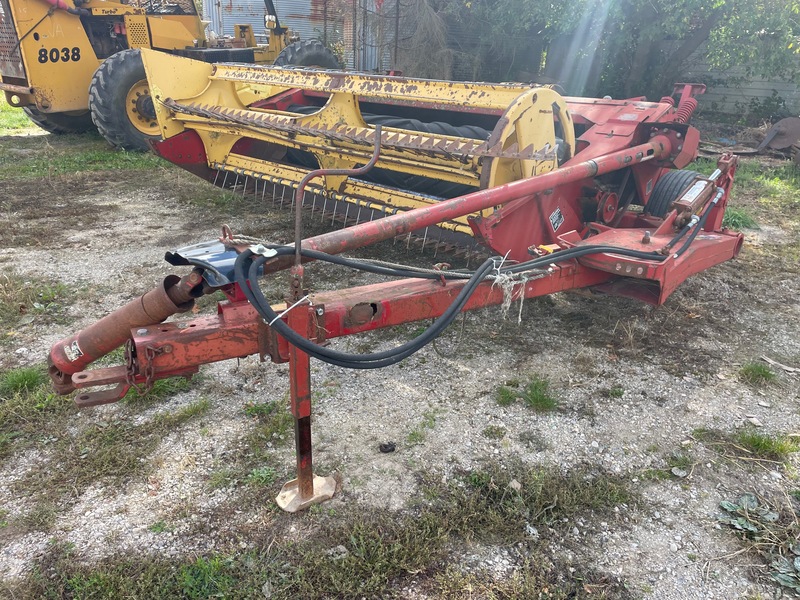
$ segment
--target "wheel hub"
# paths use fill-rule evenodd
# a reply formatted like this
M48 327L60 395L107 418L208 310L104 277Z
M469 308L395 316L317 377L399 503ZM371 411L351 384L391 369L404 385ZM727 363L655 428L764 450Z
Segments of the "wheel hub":
M126 104L128 117L132 125L139 131L147 135L156 135L158 132L158 127L153 100L148 87L147 80L143 79L134 84L130 89L127 95Z

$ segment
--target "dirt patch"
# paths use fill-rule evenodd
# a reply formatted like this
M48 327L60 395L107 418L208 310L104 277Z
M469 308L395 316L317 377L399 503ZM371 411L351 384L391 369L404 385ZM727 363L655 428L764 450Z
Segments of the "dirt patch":
M353 371L313 362L315 469L322 474L338 473L341 491L322 510L335 512L351 506L401 511L426 496L420 473L432 473L445 482L511 455L530 466L553 466L565 472L586 464L628 479L644 500L600 521L580 516L568 522L553 545L560 561L587 564L624 581L641 596L666 600L724 598L772 592L715 517L718 503L747 491L779 497L795 489L790 472L777 465L730 460L693 434L702 427L732 433L759 423L759 430L774 434L799 431L797 377L780 371L776 382L758 388L741 383L736 375L741 365L765 355L792 366L800 362L800 280L792 253L800 242L797 225L764 211L759 231L749 232L742 257L688 280L660 309L614 298L563 294L524 303L521 324L493 309L471 313L434 347L430 346L402 363L377 371ZM124 553L175 558L251 549L269 539L315 539L310 521L276 512L271 498L294 469L291 432L258 420L254 404L286 401L287 367L248 359L205 367L202 380L160 404L144 408L123 404L86 410L69 417L67 433L75 439L98 423L141 422L207 398L209 411L165 435L148 458L148 467L120 483L100 478L55 509L47 525L19 526L20 519L32 518L42 495L20 493L19 484L55 458L55 444L11 456L0 466L2 519L13 523L0 529L0 563L7 583L19 579L58 543L71 544L73 556L88 564ZM48 184L19 182L9 190L0 210L0 263L3 269L31 276L53 276L76 291L65 324L21 319L0 346L9 357L4 367L43 363L50 345L155 285L172 268L161 260L165 249L216 237L223 221L239 232L278 241L289 238L291 215L257 199L224 196L172 168L162 172L110 171L64 176ZM453 558L467 575L493 569L501 578L521 569L527 559L523 548L469 544ZM522 402L498 405L497 390L512 380L526 381L533 377L545 377L558 404L554 411L535 413ZM414 335L416 325L334 341L337 349L388 349ZM375 277L314 266L309 275L316 289L347 287L376 281ZM406 252L404 243L378 247L378 255L426 265L442 259ZM396 592L406 598L427 597L430 583L421 575ZM670 474L669 459L676 450L687 454L692 467L680 476ZM264 466L274 470L274 483L253 488L251 471ZM392 440L396 452L382 455L378 445ZM668 472L666 479L650 478L653 470ZM285 278L277 277L276 294L285 287Z

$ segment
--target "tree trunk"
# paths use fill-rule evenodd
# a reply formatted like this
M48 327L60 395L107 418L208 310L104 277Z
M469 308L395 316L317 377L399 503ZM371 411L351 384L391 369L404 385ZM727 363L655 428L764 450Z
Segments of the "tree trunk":
M722 16L722 11L718 9L711 13L700 26L696 29L664 60L664 64L659 70L654 72L660 74L653 79L654 89L663 94L671 94L673 86L682 75L685 61L693 54L707 41L711 31L717 24Z

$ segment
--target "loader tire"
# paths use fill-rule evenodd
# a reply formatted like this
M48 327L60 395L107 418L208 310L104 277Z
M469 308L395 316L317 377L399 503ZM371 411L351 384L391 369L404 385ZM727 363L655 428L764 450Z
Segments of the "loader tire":
M113 146L127 150L149 150L148 140L160 140L160 129L157 121L141 56L140 50L134 49L119 52L106 59L95 72L89 88L89 106L93 122L102 136Z
M94 130L94 126L89 111L78 111L55 113L44 113L33 107L24 107L23 110L31 121L36 125L47 132L59 135L62 134L68 134L83 133Z
M338 69L342 67L334 54L318 40L304 40L306 41L295 42L285 47L278 56L273 64L276 66L291 66L314 67L329 69Z
M658 180L644 210L649 214L655 217L663 218L667 213L669 207L689 185L695 177L701 176L700 174L691 170L671 170L665 174Z

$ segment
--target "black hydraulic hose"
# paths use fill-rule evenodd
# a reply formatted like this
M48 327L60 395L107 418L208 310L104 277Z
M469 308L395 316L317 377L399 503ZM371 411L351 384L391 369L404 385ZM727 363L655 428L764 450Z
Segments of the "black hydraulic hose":
M501 270L501 272L508 273L519 273L536 268L541 268L563 261L581 257L587 255L601 253L611 253L634 258L639 258L649 260L654 260L660 262L666 259L667 257L656 252L647 252L618 247L603 245L587 245L585 246L579 246L558 252L554 254L547 255L528 261L512 265Z
M657 252L649 252L605 245L584 245L560 251L520 263L509 263L509 266L500 268L501 273L518 273L591 254L602 253L612 253L635 258L650 260L662 261L667 257ZM430 273L411 269L397 269L366 263L336 255L328 254L324 252L302 248L301 255L305 257L336 264L368 272L393 276L429 279L463 279L468 273L458 271ZM271 245L267 248L275 251L277 256L294 254L293 246Z
M709 216L724 193L723 188L717 188L717 193L706 210L700 218L691 234L680 248L673 256L676 258L680 257L688 248L703 228Z
M670 249L687 234L697 220L691 219L690 220L679 232L679 233L670 240L665 247L666 249Z
M490 258L475 271L449 307L426 331L411 341L389 350L367 354L349 354L322 347L312 342L289 327L272 308L257 285L249 285L257 280L259 270L264 263L271 260L274 256L258 256L248 249L238 256L235 265L235 278L246 297L270 326L291 343L311 356L328 363L347 368L367 369L385 367L403 360L434 340L458 315L477 287L497 264L498 258ZM639 258L662 261L667 257L654 252L644 252L609 246L586 246L560 251L557 256L546 256L512 266L496 269L501 273L514 273L569 260L585 255L606 252ZM439 278L436 274L423 273L387 268L358 262L316 251L303 249L302 254L307 257L386 274L422 278ZM280 255L294 253L293 247L286 246L273 249Z
M254 280L261 265L272 257L260 256L257 260L252 259L253 254L249 249L237 257L235 265L235 279L249 301L276 331L290 342L311 356L332 364L349 368L378 368L395 364L414 353L435 339L454 320L476 288L495 265L495 260L489 259L477 270L445 312L421 335L407 343L389 350L368 354L348 354L319 346L294 331L274 312L257 285L249 286L247 282ZM244 273L247 265L247 277Z

